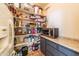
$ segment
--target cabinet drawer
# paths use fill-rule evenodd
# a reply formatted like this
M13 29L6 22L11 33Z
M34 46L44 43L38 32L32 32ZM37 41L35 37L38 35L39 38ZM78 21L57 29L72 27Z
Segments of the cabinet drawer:
M63 53L49 45L46 45L46 52L49 51L52 55L57 56L65 56Z
M46 39L46 44L48 44L57 49L58 47L59 46L55 43L51 41L47 40Z
M54 56L48 51L46 51L46 56Z
M65 47L59 45L59 49L60 51L68 56L79 56L79 53L76 52Z

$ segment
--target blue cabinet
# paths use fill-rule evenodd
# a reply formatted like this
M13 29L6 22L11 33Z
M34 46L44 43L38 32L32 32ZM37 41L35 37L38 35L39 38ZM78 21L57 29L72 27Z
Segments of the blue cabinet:
M48 56L52 56L54 54L52 54L47 50L45 55Z
M46 43L45 45L45 39L42 37L40 37L40 49L43 54L45 54L45 47Z
M41 45L41 51L44 55L49 56L79 56L79 53L68 48L58 44L49 40L42 37L41 36L40 44L41 42L40 47Z
M57 49L58 47L59 46L55 43L51 41L47 40L46 41L46 45L48 45L52 46L52 47Z
M65 56L65 54L61 52L57 49L49 45L46 45L46 52L49 51L50 52L52 56Z
M79 53L68 48L60 45L59 46L58 50L65 54L65 55L70 56L79 56Z

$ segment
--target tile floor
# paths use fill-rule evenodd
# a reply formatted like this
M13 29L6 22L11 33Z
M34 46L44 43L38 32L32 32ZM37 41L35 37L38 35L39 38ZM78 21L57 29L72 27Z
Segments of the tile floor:
M35 50L37 51L32 51L28 52L28 55L26 56L44 56L44 54L39 50Z

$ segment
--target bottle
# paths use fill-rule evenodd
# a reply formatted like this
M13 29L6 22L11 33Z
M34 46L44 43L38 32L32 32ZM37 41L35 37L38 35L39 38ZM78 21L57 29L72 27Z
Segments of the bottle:
M35 49L35 45L34 47L35 44L33 42L32 47L32 51L36 50Z

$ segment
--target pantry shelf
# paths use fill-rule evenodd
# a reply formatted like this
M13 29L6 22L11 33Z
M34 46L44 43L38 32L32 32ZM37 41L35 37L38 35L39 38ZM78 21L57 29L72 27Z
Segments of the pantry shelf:
M20 8L20 11L28 14L38 16L45 17L45 16L40 14L36 14L33 12L29 12L25 10Z
M31 35L33 35L37 36L41 34L42 33L38 33L36 34L32 34L20 35L15 35L15 37L23 37Z
M20 43L18 44L17 44L13 47L17 47L27 45L27 43Z

